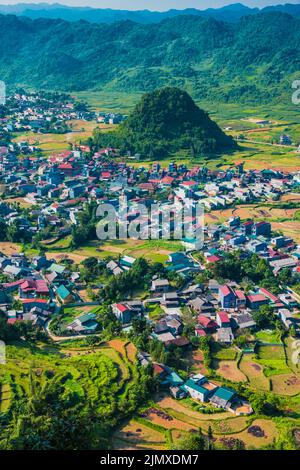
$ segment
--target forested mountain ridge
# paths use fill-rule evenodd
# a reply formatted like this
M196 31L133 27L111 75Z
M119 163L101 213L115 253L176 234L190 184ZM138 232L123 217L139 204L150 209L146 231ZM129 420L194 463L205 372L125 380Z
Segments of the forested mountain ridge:
M195 8L188 8L181 10L172 9L165 11L135 10L119 10L107 8L77 7L64 5L57 3L53 4L41 3L38 4L24 3L12 5L0 5L0 13L7 14L14 14L20 16L25 16L32 19L43 18L62 19L68 21L76 21L83 20L95 23L113 23L117 21L129 20L144 24L153 23L157 23L165 19L185 15L191 15L200 16L206 18L213 18L222 21L234 22L238 21L242 16L255 14L260 12L279 11L298 17L300 16L300 5L286 3L288 4L270 6L261 9L257 8L251 8L239 3L230 4L220 8L209 8L204 10L200 10Z
M105 132L99 128L94 131L94 144L99 148L105 146L111 146L119 148L122 153L131 152L132 154L139 153L143 156L147 155L151 158L157 158L184 149L190 152L192 157L203 154L211 154L225 150L233 150L237 148L235 141L224 133L215 122L211 120L207 113L198 107L188 93L174 87L165 87L145 94L125 122L112 132Z
M69 23L62 20L41 19L35 20L8 15L0 15L0 77L10 85L69 90L99 89L135 91L149 91L166 85L183 87L197 98L218 101L230 101L269 102L274 99L286 102L290 101L292 80L298 78L300 67L300 20L286 14L272 12L243 17L236 25L194 16L179 16L154 24L143 25L129 21L111 24L93 24L82 21Z

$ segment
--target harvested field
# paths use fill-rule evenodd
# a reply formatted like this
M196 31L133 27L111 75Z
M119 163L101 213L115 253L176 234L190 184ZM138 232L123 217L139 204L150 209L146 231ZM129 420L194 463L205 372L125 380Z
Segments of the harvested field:
M300 377L294 374L283 374L281 375L276 375L271 377L272 389L274 393L284 395L295 395L299 393L300 391Z
M137 350L133 343L127 343L125 349L126 349L126 353L128 360L132 363L134 363L136 359Z
M239 364L240 369L248 379L251 384L256 388L260 390L269 390L270 388L269 380L264 374L263 370L263 366L253 361L253 356L243 355L243 356Z
M21 251L21 245L17 244L18 243L5 242L1 242L0 245L0 252L4 254L5 255L10 256L14 254L22 252Z
M272 229L276 231L281 231L284 235L292 238L298 243L300 243L300 221L286 221L284 222L273 222L272 225Z
M116 431L114 435L114 439L120 439L129 443L134 444L138 443L143 444L141 443L152 444L158 444L162 445L165 443L165 439L164 435L160 432L156 430L150 428L144 425L133 420L130 420L127 424Z
M239 433L231 434L230 437L236 438L242 440L245 444L247 449L252 448L258 449L262 447L272 443L274 438L278 437L278 432L275 424L273 421L264 419L256 419L251 425L250 427L257 426L264 432L264 437L257 437L252 434L248 432L248 429L244 431Z
M121 355L125 356L125 344L127 344L123 341L118 339L114 339L108 342L109 346L119 352Z
M235 382L243 382L247 381L247 377L245 375L242 371L238 369L237 364L235 361L222 361L214 360L213 363L214 368L218 374L219 374L225 378Z
M153 423L163 427L166 429L171 429L175 428L181 430L190 431L194 429L198 429L197 425L192 425L187 423L187 422L174 418L170 420L169 420L162 416L158 416L156 412L149 412L146 419Z

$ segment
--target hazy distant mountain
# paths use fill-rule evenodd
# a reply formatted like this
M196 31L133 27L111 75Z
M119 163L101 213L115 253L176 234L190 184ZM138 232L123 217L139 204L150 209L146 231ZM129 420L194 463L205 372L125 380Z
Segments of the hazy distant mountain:
M252 15L259 12L259 8L250 8L239 3L230 5L217 9L210 8L206 10L189 9L181 10L171 10L164 12L154 12L147 10L134 11L124 10L98 9L87 7L71 7L62 5L58 3L54 4L41 3L37 4L24 3L13 5L0 5L0 13L7 14L14 14L20 16L26 16L32 19L42 18L63 19L67 21L73 21L84 20L95 23L111 23L124 20L129 20L145 24L152 23L156 23L168 18L185 15L190 15L214 18L221 21L234 22L239 21L240 18L246 15ZM261 11L281 11L292 15L293 16L300 17L300 5L286 4L284 5L274 6L266 8Z
M10 15L0 15L0 77L10 85L21 85L39 88L57 89L70 91L96 89L132 92L150 91L163 86L176 86L191 92L195 98L204 100L259 103L272 101L291 102L291 81L299 79L300 61L300 19L279 12L272 12L246 16L236 23L221 22L214 19L195 16L179 16L154 24L141 24L129 21L100 25L82 21L69 22L59 19L32 19Z

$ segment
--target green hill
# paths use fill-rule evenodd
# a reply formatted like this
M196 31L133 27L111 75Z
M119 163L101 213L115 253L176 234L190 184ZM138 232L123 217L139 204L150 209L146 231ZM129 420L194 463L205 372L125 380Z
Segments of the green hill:
M139 24L131 21L109 24L94 24L82 21L68 22L58 19L32 19L0 14L1 41L0 46L0 76L8 85L55 89L70 91L98 89L106 91L149 91L166 86L176 86L187 90L200 100L261 103L279 102L291 103L291 84L294 79L299 79L300 61L300 19L279 12L252 14L233 24L196 16L179 16L167 19L156 24Z
M186 92L174 87L167 87L144 95L129 117L116 131L106 133L97 129L94 134L95 144L99 147L110 145L120 148L124 152L129 151L157 158L168 153L173 153L186 148L193 157L206 153L215 153L227 149L234 148L236 145L232 138L223 133L216 123L211 120L206 112L200 109Z

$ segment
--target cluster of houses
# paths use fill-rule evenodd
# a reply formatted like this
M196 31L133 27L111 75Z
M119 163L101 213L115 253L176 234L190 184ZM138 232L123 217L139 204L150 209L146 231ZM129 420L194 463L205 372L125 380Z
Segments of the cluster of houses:
M20 91L8 96L5 103L6 112L6 116L0 119L0 129L7 132L16 132L31 131L35 133L54 132L65 132L65 126L66 121L83 119L86 120L96 119L96 114L84 109L77 108L72 98L63 94L62 95L49 93L37 92L28 93L24 91Z
M191 375L187 380L183 380L174 370L162 364L154 363L153 367L154 375L159 378L163 387L169 388L171 396L177 399L189 397L202 403L210 404L214 407L231 412L232 413L239 416L253 414L253 410L249 402L239 396L237 392L234 390L225 386L221 386L214 383L201 373ZM145 353L139 353L139 359L141 363L145 365L148 363L149 359Z

